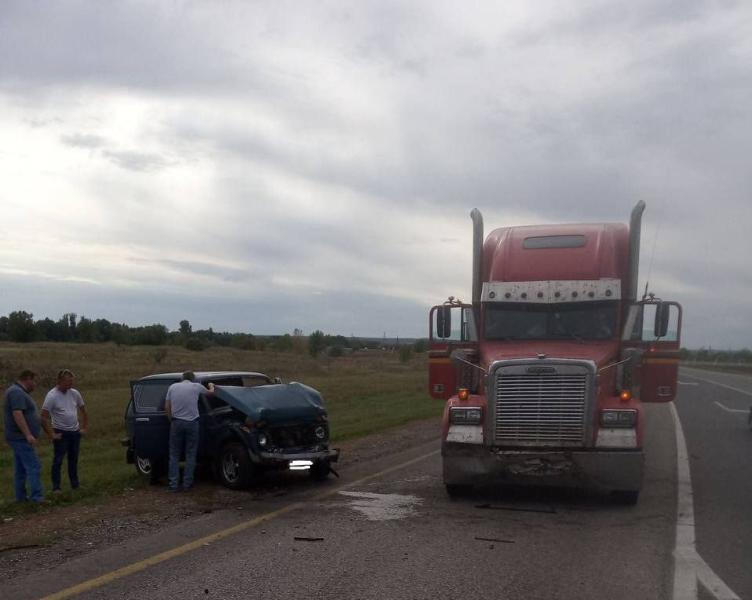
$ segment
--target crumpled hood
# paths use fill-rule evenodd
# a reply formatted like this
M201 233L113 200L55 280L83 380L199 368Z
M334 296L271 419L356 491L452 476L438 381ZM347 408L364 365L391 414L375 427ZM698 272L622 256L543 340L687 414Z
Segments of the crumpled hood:
M594 361L598 369L619 359L620 343L614 340L600 341L587 340L583 343L575 340L516 340L504 342L484 342L481 347L481 365L487 368L491 363L498 360L536 358L540 354L545 354L547 358L581 359Z
M265 421L271 424L285 422L309 422L326 413L322 396L318 391L301 383L293 382L289 384L277 384L252 387L216 386L216 396L255 421Z

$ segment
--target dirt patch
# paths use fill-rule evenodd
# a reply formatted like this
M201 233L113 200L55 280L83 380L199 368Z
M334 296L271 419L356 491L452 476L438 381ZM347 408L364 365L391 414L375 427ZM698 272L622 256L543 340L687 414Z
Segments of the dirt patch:
M291 489L277 478L271 477L247 492L233 492L206 478L199 481L194 491L188 494L169 494L164 487L147 486L126 490L123 494L97 502L88 501L41 511L36 514L13 517L0 521L0 580L8 580L28 570L28 564L42 564L49 568L72 558L148 533L152 534L177 522L218 510L237 507L246 503L288 494ZM439 436L440 419L433 418L358 439L337 444L341 451L340 462L336 465L337 471L345 471L351 466L370 462L427 442Z

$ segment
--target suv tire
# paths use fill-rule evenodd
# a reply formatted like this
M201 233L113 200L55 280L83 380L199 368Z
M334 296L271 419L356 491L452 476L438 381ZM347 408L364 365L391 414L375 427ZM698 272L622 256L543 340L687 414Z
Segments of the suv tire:
M450 498L454 499L462 497L469 495L472 490L472 486L464 484L445 484L446 492Z
M164 465L160 461L156 461L136 455L134 457L134 463L136 470L142 478L149 480L150 484L155 484L159 483L160 478L164 475L165 471Z
M247 448L243 444L236 442L232 442L224 445L215 462L215 473L220 482L228 488L238 490L246 488L252 483L254 468L249 456Z

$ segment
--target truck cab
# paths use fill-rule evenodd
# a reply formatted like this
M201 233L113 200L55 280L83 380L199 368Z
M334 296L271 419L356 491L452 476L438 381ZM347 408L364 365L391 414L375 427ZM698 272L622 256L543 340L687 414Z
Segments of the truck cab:
M445 401L442 448L444 484L450 494L460 493L475 485L497 483L586 486L616 493L629 502L636 502L641 488L643 466L642 435L645 421L641 403L673 401L676 391L682 306L648 295L636 300L640 225L644 202L634 208L630 226L616 223L535 226L495 229L483 241L482 216L474 210L474 254L472 303L451 299L430 309L429 394Z

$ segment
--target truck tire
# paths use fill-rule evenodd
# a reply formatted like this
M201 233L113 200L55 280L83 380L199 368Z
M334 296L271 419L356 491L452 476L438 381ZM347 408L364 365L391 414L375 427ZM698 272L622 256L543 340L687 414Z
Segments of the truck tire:
M215 473L220 482L225 486L231 489L238 490L247 488L252 483L254 472L254 468L249 456L247 448L243 444L236 442L231 442L222 447L221 451L215 462Z
M446 491L450 498L459 498L468 495L472 489L472 485L454 484L445 484Z
M640 492L639 490L617 490L612 492L612 496L618 504L629 505L636 505L638 501Z
M325 459L323 460L314 461L309 471L309 475L313 481L320 482L326 480L330 472L330 461Z

